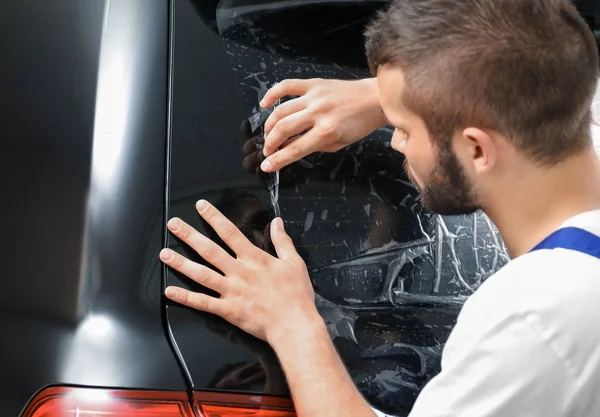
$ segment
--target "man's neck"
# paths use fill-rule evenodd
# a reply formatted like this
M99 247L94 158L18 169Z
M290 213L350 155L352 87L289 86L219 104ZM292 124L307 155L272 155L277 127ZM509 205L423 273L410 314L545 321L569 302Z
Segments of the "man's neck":
M488 197L485 211L498 227L510 254L514 258L528 252L569 218L584 212L600 209L600 161L592 148L584 153L575 156L556 166L545 169L524 164L512 172L511 178L501 184L499 191Z

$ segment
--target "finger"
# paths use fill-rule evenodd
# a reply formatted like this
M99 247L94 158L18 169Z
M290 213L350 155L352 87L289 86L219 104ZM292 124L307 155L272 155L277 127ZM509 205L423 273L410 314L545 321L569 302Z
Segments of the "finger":
M221 294L224 292L226 283L223 276L205 266L195 263L170 249L163 249L160 254L160 259L166 264L196 282Z
M309 89L311 84L311 80L295 79L287 79L275 85L267 91L260 103L261 107L266 108L272 107L277 100L289 95L292 96L303 96Z
M245 119L241 122L240 127L240 129L242 133L243 138L245 139L249 139L253 136L252 131L252 127L250 121L251 120Z
M218 315L222 317L227 313L227 311L224 306L224 300L219 299L202 293L193 292L179 287L171 286L166 288L165 293L166 297L175 302L197 310L206 312Z
M250 138L245 142L243 146L242 151L244 155L247 155L256 151L257 149L257 142L256 138Z
M271 239L275 248L278 258L288 260L298 257L298 254L296 250L292 240L289 235L285 231L283 222L281 218L275 218L271 223Z
M266 121L264 126L265 136L267 136L278 122L286 117L298 112L307 108L307 101L302 98L298 98L287 101L279 106L271 113Z
M255 173L260 164L259 155L258 157L257 152L255 152L243 158L242 165L243 169L251 173Z
M273 220L270 223L266 225L263 231L263 235L264 249L267 253L274 255L275 255L273 243L271 237L271 232L272 224Z
M319 150L320 140L313 128L305 134L289 142L281 149L269 156L266 160L261 163L261 169L265 172L274 172L310 154Z
M236 271L235 265L236 265L235 259L228 254L225 250L208 238L197 231L189 225L178 218L173 218L166 224L171 232L189 246L203 258L221 271L226 274Z
M259 251L243 234L237 227L218 210L205 200L199 200L196 205L197 211L203 218L214 230L225 243L235 252L238 257L245 257L252 258L258 256Z
M281 120L274 126L269 135L265 137L265 143L263 151L265 156L269 156L276 152L277 148L284 144L288 139L301 133L313 127L314 122L309 111L306 109L286 117Z

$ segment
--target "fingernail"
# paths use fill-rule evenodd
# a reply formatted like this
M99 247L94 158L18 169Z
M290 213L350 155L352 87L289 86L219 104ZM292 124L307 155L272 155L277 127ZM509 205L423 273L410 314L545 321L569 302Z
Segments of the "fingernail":
M265 102L265 100L264 99L260 101L259 105L264 108Z
M171 287L167 287L165 291L165 293L166 297L170 298L174 298L176 295L177 291L175 288Z
M167 225L170 230L174 232L178 231L181 228L182 224L181 220L177 218L174 218L170 220Z
M272 223L271 224L271 233L276 233L279 231L284 231L284 227L282 219L278 217L278 218L273 219Z
M271 164L269 160L267 159L261 163L261 166L260 166L263 171L266 171L270 169L271 168Z
M197 211L200 213L204 212L208 207L208 203L204 200L199 200L196 204Z
M171 249L165 248L160 253L160 259L164 261L169 261L173 256L173 252Z

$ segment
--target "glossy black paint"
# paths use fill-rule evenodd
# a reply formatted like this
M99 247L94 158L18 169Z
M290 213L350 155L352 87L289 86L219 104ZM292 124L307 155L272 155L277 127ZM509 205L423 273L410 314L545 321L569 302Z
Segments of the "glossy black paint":
M65 383L98 386L184 390L187 386L166 337L161 314L161 267L157 257L163 241L164 182L166 138L168 66L168 2L139 0L99 1L60 0L0 2L0 48L2 55L0 70L0 188L2 204L0 258L2 266L0 301L0 416L16 416L32 394L45 385Z

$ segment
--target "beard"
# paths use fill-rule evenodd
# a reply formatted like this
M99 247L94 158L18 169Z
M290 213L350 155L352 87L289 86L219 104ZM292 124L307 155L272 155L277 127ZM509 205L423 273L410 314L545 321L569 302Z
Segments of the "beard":
M459 215L470 214L480 209L477 203L476 194L471 183L465 173L457 158L450 147L450 142L440 141L441 145L438 150L436 164L427 177L423 182L423 187L419 186L407 160L404 161L404 168L410 181L415 185L420 193L422 206L426 209L440 215Z

